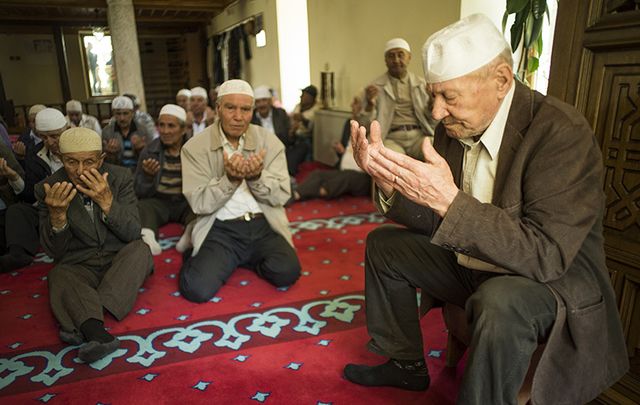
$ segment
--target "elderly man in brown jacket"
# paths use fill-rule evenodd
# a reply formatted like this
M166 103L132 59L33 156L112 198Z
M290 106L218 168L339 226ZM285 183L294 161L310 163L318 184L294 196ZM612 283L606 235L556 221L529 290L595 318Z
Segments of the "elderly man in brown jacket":
M433 145L423 142L424 163L384 148L377 123L372 124L369 143L364 128L351 124L355 158L375 181L378 206L386 215L409 228L381 227L369 235L366 248L366 289L369 348L391 359L379 366L347 365L344 374L349 381L368 386L386 385L415 390L427 389L430 382L424 358L415 290L421 288L424 308L448 302L465 308L472 335L470 352L458 398L460 404L514 404L538 342L547 342L533 379L532 404L581 404L589 401L622 376L629 367L614 295L605 264L602 229L603 202L602 163L598 144L585 119L570 106L550 97L545 97L514 81L510 48L488 17L474 14L434 34L424 45L423 54L427 87L434 101L433 116L442 123L437 127Z

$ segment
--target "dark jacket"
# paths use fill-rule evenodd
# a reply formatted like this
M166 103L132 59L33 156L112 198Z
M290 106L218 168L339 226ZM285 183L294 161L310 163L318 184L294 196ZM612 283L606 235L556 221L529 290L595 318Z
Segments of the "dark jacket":
M68 227L60 233L54 233L51 226L48 207L44 202L44 182L51 185L56 182L71 181L63 167L42 182L36 185L35 191L38 201L40 236L40 241L46 253L58 263L71 264L81 263L92 258L112 255L117 252L130 242L140 238L141 227L135 194L133 188L133 182L129 169L105 163L100 168L100 173L109 172L108 181L113 197L113 202L108 216L103 219L103 213L98 205L94 204L93 221L84 206L81 195L77 194L71 202L67 212Z
M20 195L20 198L27 203L33 203L37 200L34 194L34 186L52 174L51 169L47 161L42 158L47 155L48 151L42 142L34 148L28 149L24 162L25 170L25 187L23 191Z
M603 165L599 145L587 121L572 107L552 97L545 97L517 82L500 150L492 204L484 204L460 190L444 218L440 218L429 210L398 195L387 215L396 221L431 235L433 244L492 263L508 271L545 284L553 292L557 302L557 317L534 377L532 392L532 404L575 404L588 402L624 375L629 365L615 298L605 263L602 228L604 197L602 187ZM442 125L437 126L433 147L447 160L457 185L461 179L463 148L458 141L448 137Z
M162 143L160 138L156 138L141 151L135 173L134 184L135 192L138 198L151 198L156 196L157 189L160 179L165 156L164 151L164 146ZM148 176L144 171L141 163L148 158L156 159L160 164L160 170L152 177ZM178 199L184 200L184 196L181 194L175 197Z
M290 125L291 125L289 116L284 109L280 108L272 107L272 116L275 134L281 141L285 146L289 146L293 143L294 139L289 137ZM253 113L252 123L256 125L262 125L256 109Z
M0 142L0 157L5 159L9 167L18 173L18 175L24 179L25 175L23 168L16 159L11 149ZM3 176L0 176L0 197L7 207L8 206L17 201L18 197L13 190L7 178Z

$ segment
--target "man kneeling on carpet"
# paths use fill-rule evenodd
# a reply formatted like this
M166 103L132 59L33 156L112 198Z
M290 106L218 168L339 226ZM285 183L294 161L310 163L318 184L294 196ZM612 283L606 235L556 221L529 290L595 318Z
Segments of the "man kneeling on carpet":
M35 187L40 219L40 240L45 251L57 264L48 274L50 302L53 313L60 325L60 339L72 345L81 345L78 357L86 363L97 361L119 348L119 340L106 331L103 325L103 306L118 320L123 319L133 307L139 288L153 269L153 261L148 247L140 238L141 228L131 174L126 168L103 163L105 155L102 151L102 139L95 131L84 128L72 128L62 134L59 141L63 167Z
M220 86L217 101L218 121L185 144L182 150L183 180L183 192L197 218L192 234L193 250L191 257L187 254L180 274L180 292L186 299L196 302L205 302L212 298L237 267L242 266L256 271L258 275L277 287L289 286L299 278L300 264L293 246L284 206L290 197L290 185L284 146L274 134L259 126L250 124L254 105L253 89L243 80L229 80Z
M167 104L161 108L158 120L159 137L155 139L142 150L135 174L135 191L139 200L139 211L142 227L142 240L148 244L153 255L159 255L163 250L155 237L159 227L170 222L179 222L186 226L185 232L175 247L180 253L190 246L191 222L195 217L182 193L182 174L180 153L186 137L186 113L184 109L174 104Z

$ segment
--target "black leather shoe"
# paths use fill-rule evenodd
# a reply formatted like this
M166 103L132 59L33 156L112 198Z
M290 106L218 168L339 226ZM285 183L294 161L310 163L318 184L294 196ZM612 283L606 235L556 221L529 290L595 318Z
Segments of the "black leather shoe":
M423 391L429 389L430 379L425 365L421 367L408 370L399 366L392 358L388 362L377 366L372 366L349 364L344 368L344 375L346 379L357 384L368 386L387 386L416 391Z

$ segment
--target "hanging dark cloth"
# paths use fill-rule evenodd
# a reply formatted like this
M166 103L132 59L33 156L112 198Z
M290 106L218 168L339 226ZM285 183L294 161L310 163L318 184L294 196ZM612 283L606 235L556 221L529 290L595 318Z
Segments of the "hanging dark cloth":
M230 38L228 44L228 79L238 79L242 77L240 76L242 67L240 55L240 41L242 37L241 31L243 31L242 27L236 27L231 31Z
M249 37L247 33L247 25L250 23L246 23L242 25L242 29L243 28L241 32L243 45L244 47L244 54L245 60L249 60L253 57L252 56L249 40Z
M222 55L222 48L224 41L224 33L211 37L211 41L213 49L213 72L212 76L214 82L212 88L224 82L224 73Z

